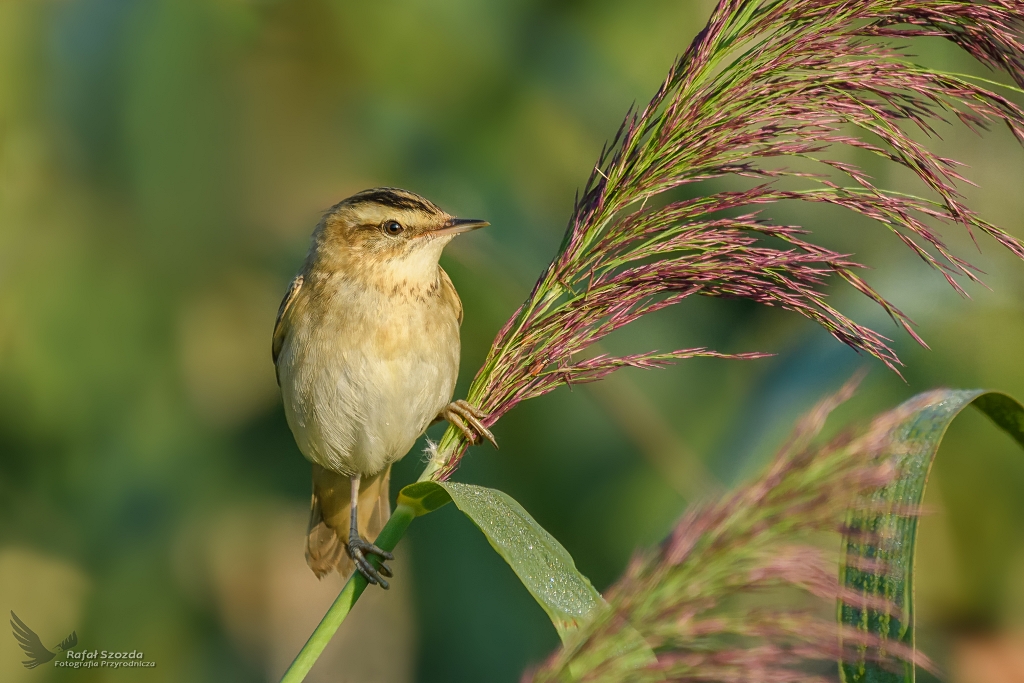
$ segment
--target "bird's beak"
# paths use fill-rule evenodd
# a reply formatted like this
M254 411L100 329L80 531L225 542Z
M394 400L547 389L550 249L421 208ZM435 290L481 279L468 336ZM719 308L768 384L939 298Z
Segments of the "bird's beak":
M422 234L426 236L436 237L449 235L452 236L464 233L488 226L489 222L477 219L469 219L451 218L442 227Z

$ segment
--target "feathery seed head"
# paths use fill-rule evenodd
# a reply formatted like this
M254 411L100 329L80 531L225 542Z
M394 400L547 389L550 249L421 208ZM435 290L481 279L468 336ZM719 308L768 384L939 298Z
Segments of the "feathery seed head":
M824 400L802 419L764 474L717 501L694 506L680 519L667 539L654 551L636 554L622 578L603 595L611 606L585 627L574 645L560 649L523 681L721 681L776 681L780 683L823 683L829 679L813 671L831 663L866 659L897 670L904 661L935 670L929 659L904 643L834 623L836 602L901 617L899 610L884 599L846 587L837 577L836 535L844 530L849 509L864 505L869 495L896 480L898 451L892 448L893 430L933 397L927 396L877 417L861 434L843 433L823 444L815 443L828 415L854 392L856 377L835 395ZM657 654L657 661L640 668L624 657L635 630ZM889 568L873 560L848 556L847 564L883 576ZM918 510L892 511L894 515L917 516ZM880 544L884 539L870 538L865 541Z
M825 287L840 279L879 305L898 326L920 342L907 316L859 276L860 265L849 256L814 244L809 226L776 225L759 213L763 206L790 200L831 205L877 221L963 294L962 280L978 281L977 271L950 250L937 230L943 224L962 227L974 238L984 234L1024 259L1024 243L976 215L958 191L960 165L929 150L913 133L915 128L932 136L938 126L955 118L976 132L1001 121L1024 143L1024 110L992 81L937 71L915 64L903 46L919 37L943 37L958 45L982 63L1024 87L1024 0L720 0L708 23L677 62L648 106L630 113L600 157L574 209L560 249L524 303L500 331L467 397L492 415L487 426L518 403L566 384L594 381L621 367L652 367L695 356L754 358L765 354L724 354L702 348L585 358L587 348L621 326L694 295L745 299L789 310L813 320L845 344L876 357L896 372L900 362L886 337L849 319L826 301ZM878 186L860 167L834 158L842 146L871 154L911 171L923 186L919 197ZM750 190L713 191L699 198L665 203L662 194L683 186L729 177L761 181ZM436 478L450 477L467 444L450 429L439 444ZM813 173L785 166L811 162L819 168Z

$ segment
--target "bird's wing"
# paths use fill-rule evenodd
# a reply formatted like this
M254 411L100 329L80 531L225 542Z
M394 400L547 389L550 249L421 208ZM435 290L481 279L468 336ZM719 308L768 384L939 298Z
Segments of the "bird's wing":
M75 647L78 643L77 633L74 631L67 637L57 646L60 650L65 651Z
M443 268L439 266L439 270L441 278L441 289L442 297L452 304L457 311L457 318L460 326L463 320L463 307L459 296L450 278Z
M38 635L29 628L15 613L11 610L11 624L14 635L20 646L29 658L21 663L27 668L34 668L53 659L56 655L45 648Z
M280 305L276 320L273 334L272 351L272 356L275 366L289 328L286 315L302 286L304 281L303 275L297 275L292 282Z

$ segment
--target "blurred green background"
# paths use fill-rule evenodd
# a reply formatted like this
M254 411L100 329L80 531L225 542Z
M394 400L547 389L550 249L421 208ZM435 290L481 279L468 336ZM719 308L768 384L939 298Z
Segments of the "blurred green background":
M270 359L270 335L280 296L304 257L309 235L324 208L367 186L398 185L427 195L453 214L489 219L493 227L454 242L442 260L464 300L462 392L496 333L558 246L575 193L631 102L645 102L710 13L712 1L389 0L371 3L310 0L6 0L0 4L0 608L14 610L51 646L76 629L81 649L142 650L155 668L131 671L24 669L13 637L0 636L0 680L275 681L341 586L314 578L302 558L310 473L285 424ZM795 316L738 302L694 299L610 338L613 351L705 345L727 352L766 350L779 355L753 362L695 360L658 372L627 371L599 384L562 391L522 405L495 426L502 449L472 448L457 478L506 489L566 546L599 589L614 581L635 548L658 541L689 502L755 473L799 413L865 363L873 368L863 389L838 420L862 419L931 386L990 387L1024 398L1024 266L986 240L981 252L954 230L948 239L987 273L963 300L881 228L825 208L780 206L768 213L813 227L823 244L852 252L874 268L867 278L917 321L931 351L898 334L879 311L838 286L833 297L844 311L894 337L906 365L906 382ZM471 524L451 506L414 524L401 547L393 591L369 591L312 673L310 681L513 681L558 644L547 618ZM956 423L937 464L921 541L918 591L925 646L961 680L997 680L980 665L1024 653L1024 456L981 417L970 415ZM1023 153L1003 129L981 138L948 126L935 148L970 164L968 193L983 216L1024 238ZM918 52L939 68L984 73L945 44L924 44ZM907 178L870 158L849 154L881 181L900 187ZM420 445L396 468L394 489L416 477L421 465Z

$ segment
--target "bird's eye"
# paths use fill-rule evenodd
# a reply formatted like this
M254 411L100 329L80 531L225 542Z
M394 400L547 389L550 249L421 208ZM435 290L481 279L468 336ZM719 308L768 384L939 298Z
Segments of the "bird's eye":
M383 229L388 235L395 236L399 235L404 231L404 227L396 221L392 220L384 221Z

